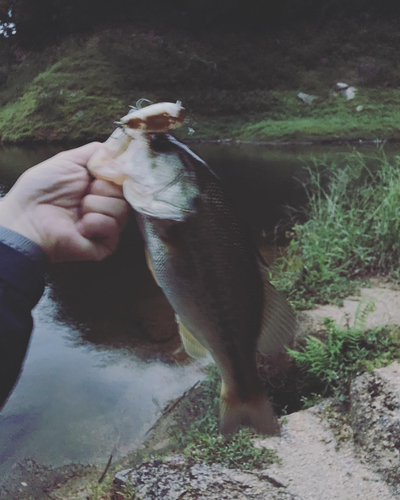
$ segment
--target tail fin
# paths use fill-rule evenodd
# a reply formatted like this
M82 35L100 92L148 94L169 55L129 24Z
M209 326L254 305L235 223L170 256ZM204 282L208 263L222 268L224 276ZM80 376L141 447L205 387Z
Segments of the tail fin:
M229 434L235 432L240 425L247 425L253 427L255 431L261 434L272 435L279 435L280 432L278 423L273 411L272 406L265 394L261 393L243 401L231 394L226 394L222 389L220 400L220 432L223 434Z

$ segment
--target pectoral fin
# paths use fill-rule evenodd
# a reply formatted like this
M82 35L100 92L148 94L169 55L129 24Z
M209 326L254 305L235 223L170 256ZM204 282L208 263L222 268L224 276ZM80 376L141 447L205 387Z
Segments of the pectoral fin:
M188 355L195 359L199 359L207 357L209 351L201 345L199 341L195 338L181 322L178 316L176 316L176 319L178 326L179 333L184 347Z
M268 270L265 264L260 262L260 270L263 281L264 297L264 302L261 332L258 341L258 349L264 356L276 353L282 350L283 346L289 344L294 338L297 324L294 312L285 299L268 280Z

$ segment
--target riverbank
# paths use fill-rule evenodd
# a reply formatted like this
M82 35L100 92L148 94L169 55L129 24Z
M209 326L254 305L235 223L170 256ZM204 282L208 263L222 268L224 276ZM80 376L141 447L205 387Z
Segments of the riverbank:
M91 35L70 37L58 45L38 51L23 51L6 43L0 51L0 129L2 143L55 142L83 142L91 140L104 140L112 131L114 122L139 99L183 101L194 135L183 129L177 134L183 139L236 141L278 143L365 141L400 141L400 75L397 52L394 48L397 40L398 22L364 21L330 25L322 30L303 26L295 32L281 32L255 36L248 35L212 34L192 36L168 32L141 31L128 26L105 30ZM348 100L333 89L339 81L357 88L354 99ZM297 95L301 92L318 97L310 104L303 102Z
M300 488L299 478L305 477L300 467L293 473L293 441L298 443L298 459L302 458L303 437L308 437L310 457L314 454L312 443L324 441L330 446L319 454L330 458L315 476L323 479L329 473L334 482L343 466L348 473L348 453L355 459L350 467L353 477L345 476L348 488L357 486L360 477L366 477L386 491L384 498L392 498L386 479L376 475L373 467L363 468L357 458L359 441L352 439L358 431L357 423L349 430L350 384L361 373L383 368L400 357L399 327L386 328L387 324L398 325L399 319L393 312L399 309L398 260L396 245L398 241L399 157L387 158L382 150L376 155L356 153L340 157L336 161L322 160L312 169L306 186L309 194L309 203L292 230L290 245L283 261L276 260L277 268L273 269L277 284L297 309L309 308L321 302L336 302L360 287L367 274L388 274L386 281L370 282L371 287L363 290L364 297L344 300L344 308L325 306L309 313L312 319L331 317L334 310L334 319L311 325L307 317L295 350L278 363L278 371L268 362L260 359L260 373L281 420L283 434L281 439L265 440L261 451L254 447L253 435L248 430L240 433L227 442L217 433L218 395L219 378L215 374L174 403L162 416L142 449L111 467L103 482L98 483L103 469L71 470L74 476L68 481L56 470L43 474L47 484L57 477L54 487L46 487L47 496L54 499L116 498L112 482L117 469L133 467L139 478L149 474L149 467L163 477L171 463L177 473L194 474L200 469L208 476L212 468L220 478L224 474L250 478L264 473L255 487L266 487L270 478L281 493L292 492ZM327 397L333 397L334 411L306 410L309 406L330 404L322 401ZM368 392L370 385L364 384L366 388L363 397L369 407L368 398L386 398L387 393ZM299 498L313 500L314 484L310 489L304 488ZM398 452L389 440L381 457ZM344 439L349 439L349 447L344 454L335 447L342 447ZM379 446L374 442L372 455L374 459L380 455ZM318 432L314 432L319 418L327 418ZM393 399L389 413L398 409L398 399ZM168 488L174 488L175 483L168 480ZM340 491L334 498L346 498ZM324 482L317 486L324 492ZM20 482L30 484L22 476ZM333 428L326 432L333 421ZM42 478L40 470L36 476Z
M201 498L225 498L215 494L214 486L223 483L224 489L237 488L238 498L275 498L280 499L297 498L313 500L318 490L318 498L353 500L356 490L365 498L375 498L378 490L385 499L397 498L398 470L390 471L390 459L396 455L395 441L388 437L392 430L390 422L395 421L398 410L397 404L398 368L390 363L398 358L400 342L397 313L400 297L399 287L384 280L374 280L369 288L363 289L361 297L352 297L345 301L344 307L320 307L301 316L298 343L306 335L312 334L318 337L321 346L328 345L326 328L321 321L323 317L330 317L347 338L352 338L352 344L343 344L332 356L333 365L324 367L332 371L329 383L332 389L339 380L341 387L340 391L324 393L334 398L323 399L321 393L327 382L327 377L322 385L311 387L309 374L297 372L298 407L295 411L279 409L281 437L263 438L243 430L231 440L224 440L216 431L219 379L214 370L207 380L199 383L165 408L159 419L137 451L109 467L104 475L104 467L78 469L64 480L54 481L54 486L47 489L47 497L58 500L131 498L135 491L145 498L155 498L161 483L165 489L164 497L172 499L175 490L183 492L187 487L184 477L191 477L197 488L205 488L195 480L199 472L202 480L212 481L210 488L202 490ZM359 310L373 300L375 307L364 323L360 322ZM285 383L273 389L275 395L286 392L288 397L296 396ZM133 469L136 482L131 488L128 474L119 472ZM385 414L384 424L379 427L374 420L376 413ZM371 346L369 359L362 359L369 342ZM262 368L264 374L273 372L274 368L270 365ZM387 399L393 403L389 408L380 402ZM121 481L128 477L127 487L121 486ZM283 380L288 365L279 373ZM278 382L276 378L270 380L270 388ZM383 433L388 442L380 446ZM312 394L313 401L306 397L305 390ZM195 496L200 494L196 489L188 489ZM326 480L331 482L328 493L326 489ZM366 332L356 338L355 331ZM373 428L378 429L378 437L374 437ZM370 431L364 429L371 420ZM120 479L113 485L115 475ZM391 372L390 380L385 380Z

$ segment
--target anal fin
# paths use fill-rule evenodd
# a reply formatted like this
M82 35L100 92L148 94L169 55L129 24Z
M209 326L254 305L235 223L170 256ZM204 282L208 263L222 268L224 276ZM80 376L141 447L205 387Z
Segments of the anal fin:
M201 359L207 357L208 351L189 331L183 324L178 316L176 316L176 319L178 326L179 333L184 347L188 355L195 359Z
M266 356L281 351L284 346L290 344L295 336L297 325L296 317L294 312L285 299L268 280L268 268L261 262L259 263L263 283L264 297L264 301L261 330L257 346L262 355Z

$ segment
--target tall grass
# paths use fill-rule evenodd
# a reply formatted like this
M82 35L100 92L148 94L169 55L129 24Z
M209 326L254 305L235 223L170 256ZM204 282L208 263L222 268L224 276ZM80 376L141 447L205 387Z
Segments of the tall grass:
M400 157L395 157L389 161L382 150L374 157L355 153L348 155L339 162L330 164L316 163L308 168L309 180L305 186L308 198L308 205L301 211L291 211L292 221L304 220L294 224L291 234L291 241L285 255L277 261L273 269L273 276L277 285L297 308L301 309L316 303L326 303L336 301L355 291L360 283L359 278L369 274L384 274L400 279Z

